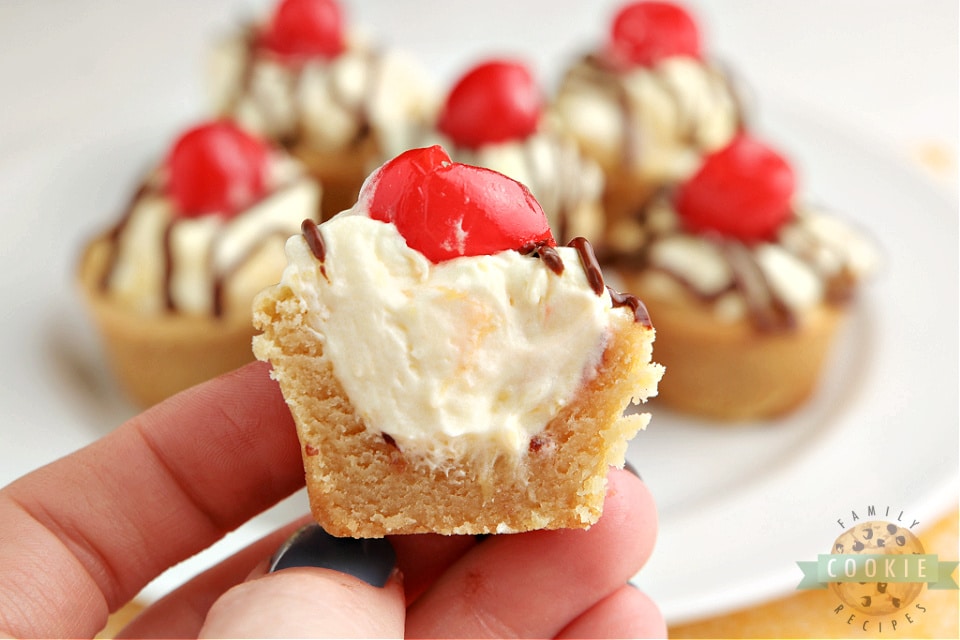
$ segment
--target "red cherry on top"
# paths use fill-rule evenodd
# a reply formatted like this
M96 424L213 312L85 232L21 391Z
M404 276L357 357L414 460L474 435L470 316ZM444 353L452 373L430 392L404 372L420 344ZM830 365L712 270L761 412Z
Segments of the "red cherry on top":
M197 126L183 134L175 143L166 160L168 175L167 190L179 214L190 217L211 213L231 215L245 208L263 195L266 189L265 180L269 151L265 143L228 121L216 121Z
M538 242L556 246L541 206L523 185L495 171L453 162L440 146L406 151L384 165L370 177L361 194L360 199L367 201L370 218L393 223L408 245L435 263L462 256L488 255Z
M543 97L531 72L521 63L502 60L493 60L474 67L458 80L450 92L441 111L437 126L440 132L447 136L459 147L476 148L482 145L526 138L536 130L544 107Z
M261 45L282 56L301 58L310 57L333 58L341 54L345 48L343 17L340 7L335 0L281 0L260 40Z
M676 208L687 228L695 232L714 232L744 241L758 241L772 238L782 224L791 217L791 201L795 192L796 182L794 171L784 158L762 143L742 133L733 139L727 146L707 156L697 173L678 188L675 201Z
M642 1L629 4L621 9L613 19L607 53L615 62L629 66L639 65L652 66L666 58L676 56L701 57L701 39L698 27L691 15L682 7L668 2L650 1Z

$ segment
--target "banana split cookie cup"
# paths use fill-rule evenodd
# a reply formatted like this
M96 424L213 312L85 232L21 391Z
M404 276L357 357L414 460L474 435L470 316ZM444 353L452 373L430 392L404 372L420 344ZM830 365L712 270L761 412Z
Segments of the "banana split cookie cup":
M254 339L254 354L270 363L297 424L313 517L336 536L375 537L398 533L474 534L588 526L600 517L609 465L623 465L627 441L649 421L649 414L625 414L625 408L654 394L663 369L650 361L654 331L639 299L607 289L585 239L566 247L557 247L538 203L522 185L493 171L452 162L440 146L406 151L370 176L355 207L318 226L308 222L287 244L288 265L279 284L263 292L255 302L254 322L264 332Z
M377 48L356 30L347 30L340 4L334 0L279 0L267 18L220 42L212 56L210 81L214 110L221 116L233 118L243 126L280 144L305 164L324 189L323 215L324 219L355 204L360 185L373 168L408 147L436 110L436 97L425 73L410 57L395 50Z
M675 409L708 418L727 421L769 418L784 414L804 402L814 390L837 331L855 297L859 283L876 268L878 256L873 244L854 228L823 210L800 203L795 196L795 178L792 168L777 152L755 139L741 134L725 147L707 156L699 170L678 188L666 190L637 213L633 221L640 231L638 245L612 256L610 268L645 301L657 327L657 356L670 372L659 390L659 401Z
M176 141L164 162L145 179L117 223L87 244L79 265L79 279L83 296L100 332L111 368L134 400L147 407L181 390L253 360L249 345L253 335L250 306L257 292L278 281L286 262L283 249L285 240L307 218L317 219L319 188L294 159L224 120L193 127Z
M742 113L740 102L727 73L704 55L699 27L692 16L680 6L665 2L644 1L627 4L614 16L605 45L575 61L565 72L553 100L552 109L569 133L576 139L582 151L602 167L605 179L604 205L607 218L607 234L597 239L598 249L609 242L616 244L623 233L617 223L636 212L661 186L680 182L697 169L703 154L724 146L741 129Z
M604 221L602 203L603 176L598 164L581 154L575 142L560 129L547 110L543 93L528 67L517 60L493 59L478 63L466 71L453 85L442 105L428 141L444 147L454 161L490 169L504 174L525 185L537 200L546 215L555 238L563 244L576 237L596 238L602 230Z

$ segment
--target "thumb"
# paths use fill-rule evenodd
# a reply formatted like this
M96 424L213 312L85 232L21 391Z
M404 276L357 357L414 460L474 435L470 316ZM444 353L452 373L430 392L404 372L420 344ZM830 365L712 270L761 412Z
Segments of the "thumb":
M333 538L314 523L299 529L281 548L270 562L270 572L237 585L223 594L210 609L200 633L200 637L403 637L405 613L404 596L399 574L396 570L394 551L386 539Z

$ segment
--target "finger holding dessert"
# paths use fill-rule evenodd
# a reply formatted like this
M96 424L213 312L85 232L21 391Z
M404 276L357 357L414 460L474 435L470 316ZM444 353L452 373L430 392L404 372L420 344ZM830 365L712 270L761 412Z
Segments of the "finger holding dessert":
M347 24L348 20L338 0L279 0L269 15L219 43L212 58L210 80L214 112L233 118L246 127L278 143L306 164L324 188L323 215L324 219L353 204L365 176L385 159L409 147L415 134L435 110L435 96L426 74L408 55L377 45Z
M110 364L125 390L141 405L148 406L180 390L253 360L248 346L253 334L250 305L255 294L278 279L285 265L283 243L305 218L317 218L320 188L286 152L245 131L231 121L221 120L200 123L177 138L165 158L144 180L117 221L87 244L78 267L81 291L100 333Z

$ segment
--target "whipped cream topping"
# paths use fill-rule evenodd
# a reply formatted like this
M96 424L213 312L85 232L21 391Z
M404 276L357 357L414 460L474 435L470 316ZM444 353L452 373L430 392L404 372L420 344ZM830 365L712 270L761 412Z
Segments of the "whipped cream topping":
M562 242L578 237L594 238L601 234L603 223L601 201L603 186L603 174L596 163L582 155L572 140L545 127L524 139L488 144L475 149L460 147L437 131L427 144L439 144L448 151L453 161L488 168L503 174L525 185L538 201L556 238Z
M853 226L836 217L809 207L795 207L792 219L782 227L773 241L747 244L732 239L687 233L668 196L663 195L647 206L636 222L643 228L639 236L646 238L644 247L612 258L613 263L627 264L629 269L642 269L647 294L667 298L688 293L712 305L718 320L733 322L749 317L761 329L780 329L794 326L802 314L821 304L841 304L850 298L857 283L877 269L880 259L876 246Z
M315 182L303 176L299 164L286 157L276 155L269 160L267 182L267 195L245 210L229 217L217 212L193 217L175 215L173 202L163 191L164 176L162 170L155 171L136 194L122 218L101 240L107 244L108 257L100 286L112 300L139 314L157 314L171 312L193 315L219 316L225 313L249 313L249 305L256 293L278 280L286 263L283 247L286 239L298 230L304 218L317 218L319 189Z
M350 34L347 51L330 60L316 58L294 63L254 45L256 28L245 33L223 40L213 51L209 83L215 111L234 119L248 129L288 145L300 144L317 153L334 153L349 149L372 134L384 157L391 157L410 147L421 126L435 109L436 97L425 72L404 52L374 50L359 34Z
M614 305L609 291L591 284L577 249L566 246L555 249L563 267L513 250L482 256L456 258L435 264L408 246L394 225L369 218L362 202L319 226L322 262L303 235L292 236L287 243L288 265L281 280L301 301L307 311L307 323L323 346L323 354L367 428L389 436L403 452L416 453L427 466L443 467L446 461L492 446L511 456L523 456L535 436L595 373L607 341L612 314L630 314L629 308Z
M564 125L596 158L607 172L632 174L646 180L661 182L675 182L689 176L697 167L704 153L721 147L731 139L740 127L741 119L740 106L728 78L717 66L679 55L665 59L653 67L639 66L624 70L612 70L598 56L586 56L573 65L562 79L553 108Z

